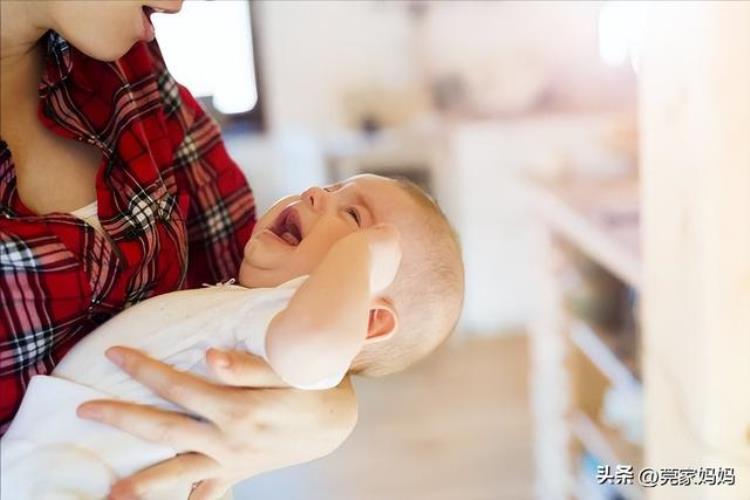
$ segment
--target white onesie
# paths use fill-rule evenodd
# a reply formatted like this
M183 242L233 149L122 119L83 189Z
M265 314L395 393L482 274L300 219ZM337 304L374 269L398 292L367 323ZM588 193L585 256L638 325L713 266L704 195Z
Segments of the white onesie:
M76 410L80 404L93 399L119 399L171 409L178 409L134 380L105 358L104 353L110 346L123 345L138 349L177 368L211 378L204 356L207 348L242 349L265 358L265 338L268 325L276 314L286 308L291 297L306 277L299 277L275 288L252 289L231 285L224 285L165 294L142 302L122 312L89 334L66 355L50 376L36 376L32 378L19 410L6 434L0 439L1 497L15 500L96 499L105 498L112 483L143 468L176 455L176 450L139 439L115 428L77 417ZM341 374L307 389L321 389L336 386L346 373ZM173 491L160 498L186 499L190 491Z

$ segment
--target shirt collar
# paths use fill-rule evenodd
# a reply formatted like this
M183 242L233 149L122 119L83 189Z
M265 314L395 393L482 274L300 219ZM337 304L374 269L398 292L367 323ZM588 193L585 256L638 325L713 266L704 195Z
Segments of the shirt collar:
M69 44L61 35L51 29L43 38L41 42L44 46L44 54L45 64L39 89L40 95L45 98L51 90L66 80L71 76L77 86L85 90L92 91L93 87L86 76L85 72L81 71L73 72L74 61L80 63L82 58L86 57Z
M44 46L44 51L45 65L40 86L40 92L45 93L50 88L54 87L59 83L67 78L71 71L72 67L69 44L58 33L49 30L41 42Z

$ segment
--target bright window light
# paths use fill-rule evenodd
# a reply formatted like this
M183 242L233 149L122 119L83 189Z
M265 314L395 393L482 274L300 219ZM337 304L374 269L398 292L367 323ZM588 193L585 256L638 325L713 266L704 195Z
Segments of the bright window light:
M603 4L599 17L599 49L600 55L605 63L615 66L622 65L629 57L635 69L637 69L638 61L638 52L641 42L644 7L641 2L631 1L608 1Z
M228 0L210 1L185 1L180 13L175 15L156 15L152 17L158 40L168 67L177 81L184 85L197 97L212 97L214 107L223 114L234 114L250 111L255 107L258 97L253 64L253 50L250 17L250 5L248 1Z

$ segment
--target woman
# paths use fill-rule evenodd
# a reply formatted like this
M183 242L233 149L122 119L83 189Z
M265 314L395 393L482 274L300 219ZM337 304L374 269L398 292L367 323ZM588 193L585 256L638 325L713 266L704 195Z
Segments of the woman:
M215 124L207 117L187 90L177 85L165 69L148 16L154 11L178 12L182 0L55 0L43 2L2 2L0 15L0 374L0 420L5 428L15 414L30 376L49 373L69 348L96 326L135 301L188 286L228 279L236 274L243 246L255 222L253 199L244 177L227 155ZM188 375L124 347L110 351L109 358L136 379L180 406L206 408L201 422L180 414L113 401L89 402L78 410L82 417L96 419L150 440L164 442L183 453L117 483L112 490L114 498L144 496L179 481L195 485L190 499L218 498L234 483L261 472L312 459L329 453L345 439L356 421L356 401L348 380L331 391L299 392L278 387L274 375L259 361L241 352L208 352L207 359L223 386Z

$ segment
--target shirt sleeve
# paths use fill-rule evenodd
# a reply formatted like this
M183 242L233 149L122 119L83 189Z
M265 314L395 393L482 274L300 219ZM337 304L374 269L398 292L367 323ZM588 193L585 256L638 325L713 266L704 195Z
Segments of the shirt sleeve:
M174 144L173 169L178 195L187 206L186 223L188 234L188 265L185 286L191 288L236 277L245 243L249 238L256 220L254 198L244 175L238 166L229 156L222 139L219 126L204 110L199 103L184 86L178 84L167 70L157 45L153 42L152 47L157 63L161 63L159 83L168 127L172 129L180 128L185 133L172 135L182 139Z

